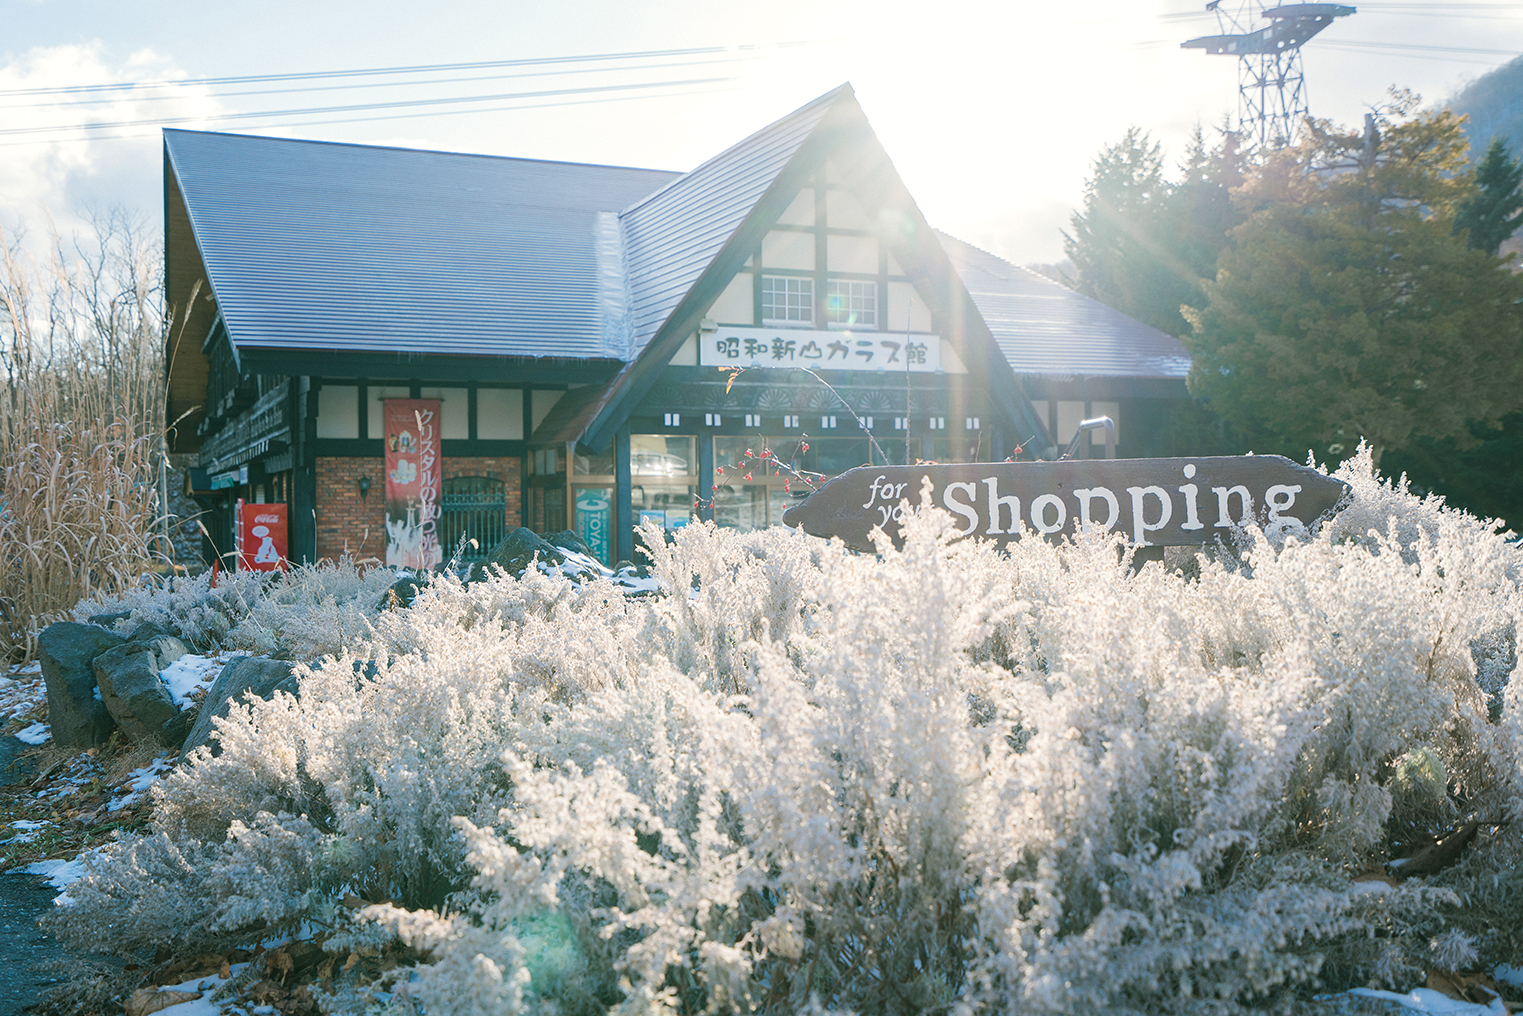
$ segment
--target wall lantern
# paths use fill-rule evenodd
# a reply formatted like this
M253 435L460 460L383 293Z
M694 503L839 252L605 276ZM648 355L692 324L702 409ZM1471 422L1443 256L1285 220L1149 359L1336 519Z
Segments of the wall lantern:
M369 476L363 476L358 479L358 489L362 500L365 500L372 485Z

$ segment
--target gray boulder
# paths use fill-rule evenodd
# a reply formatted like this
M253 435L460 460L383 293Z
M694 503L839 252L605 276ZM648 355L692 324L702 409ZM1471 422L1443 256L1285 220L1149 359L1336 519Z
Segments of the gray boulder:
M595 556L589 547L580 538L576 532L569 530L565 530L545 536L546 541L557 548L577 553L595 560Z
M245 701L248 695L268 700L281 690L294 696L298 694L298 683L293 671L296 663L259 657L239 657L227 664L208 690L196 720L184 741L181 756L206 743L214 756L220 754L220 744L212 736L215 732L212 719L229 715L232 701Z
M62 747L86 749L103 744L115 727L115 722L103 701L97 697L97 680L91 663L97 656L124 643L122 637L95 625L61 621L47 628L39 635L39 658L46 685L50 722L54 743Z
M119 727L135 741L160 739L160 730L177 716L180 711L160 675L160 668L173 660L160 660L153 643L129 641L97 656L93 666L102 701ZM177 643L173 636L162 636Z
M552 565L560 565L564 560L564 556L558 548L542 537L525 527L520 527L499 542L489 553L484 564L495 565L516 576L521 576L536 555L541 562Z

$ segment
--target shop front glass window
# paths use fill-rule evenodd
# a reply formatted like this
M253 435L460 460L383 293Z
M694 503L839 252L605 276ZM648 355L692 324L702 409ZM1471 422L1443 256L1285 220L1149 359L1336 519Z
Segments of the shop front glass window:
M714 437L715 474L713 498L714 520L720 526L747 531L781 524L784 511L807 496L812 489L837 474L867 462L868 444L865 437L764 436L749 435Z
M694 438L687 436L657 435L632 435L631 440L631 475L637 477L681 477L696 476L697 463L694 451Z
M574 475L585 476L612 476L615 470L614 458L612 452L599 456L589 455L578 452L574 457Z

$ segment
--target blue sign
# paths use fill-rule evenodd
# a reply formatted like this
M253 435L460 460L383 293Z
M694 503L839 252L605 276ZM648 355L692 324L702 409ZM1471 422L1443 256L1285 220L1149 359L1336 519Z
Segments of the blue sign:
M577 490L575 500L577 533L597 559L606 564L610 564L610 491L606 488L583 488Z

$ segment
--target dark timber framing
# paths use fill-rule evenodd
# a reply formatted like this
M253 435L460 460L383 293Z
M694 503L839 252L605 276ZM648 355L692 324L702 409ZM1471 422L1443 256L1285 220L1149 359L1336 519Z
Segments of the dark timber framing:
M846 85L742 141L689 174L455 156L258 139L170 131L165 142L166 269L169 298L181 305L167 347L171 418L190 411L175 434L175 451L199 451L221 504L234 481L241 496L277 491L289 500L291 555L309 561L317 554L318 459L381 458L385 445L370 423L378 398L444 389L452 403L441 421L443 457L518 459L524 524L576 529L578 492L609 501L608 563L636 560L635 526L643 510L676 526L683 489L693 488L699 519L714 520L718 471L738 438L826 442L812 454L866 459L1003 458L1022 443L1029 458L1055 454L1047 422L1027 397L1073 400L1057 376L1018 376L981 314L958 266L924 218ZM713 328L764 328L764 276L810 278L815 332L831 330L831 283L874 283L873 305L861 286L843 287L875 321L856 330L940 337L946 369L921 373L836 369L749 369L732 382L700 350ZM282 251L321 250L321 287L282 269ZM731 494L775 516L775 481ZM424 248L409 248L409 231L437 212L449 219ZM456 286L442 305L457 316L440 325L421 310L438 287ZM1105 382L1083 378L1070 384L1085 405L1113 398ZM358 224L355 202L373 199L397 204ZM415 198L389 174L416 164ZM780 233L796 268L768 263ZM258 151L259 173L226 155ZM749 273L751 320L744 323L746 300L739 273ZM1176 397L1174 382L1158 382L1158 397ZM283 229L307 242L283 247ZM1114 387L1136 394L1137 378Z

